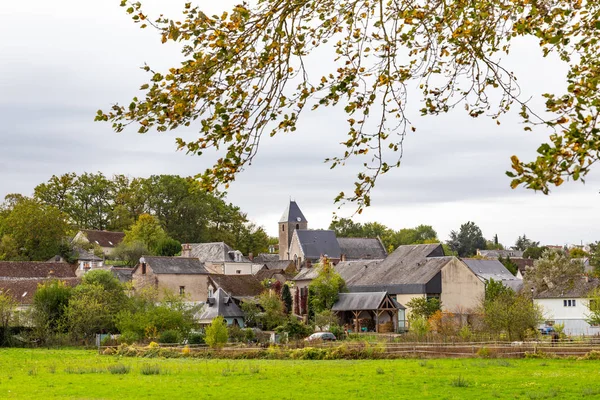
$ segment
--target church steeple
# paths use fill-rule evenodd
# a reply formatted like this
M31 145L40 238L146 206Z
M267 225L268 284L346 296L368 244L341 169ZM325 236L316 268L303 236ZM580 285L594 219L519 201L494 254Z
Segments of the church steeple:
M294 230L299 229L307 229L308 225L308 222L296 202L290 200L290 201L279 222L279 256L280 260L289 260L289 248L292 238Z

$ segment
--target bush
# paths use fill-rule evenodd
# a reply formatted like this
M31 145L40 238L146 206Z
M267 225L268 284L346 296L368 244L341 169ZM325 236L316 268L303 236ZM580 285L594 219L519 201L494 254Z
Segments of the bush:
M483 358L494 358L497 356L497 352L494 350L484 346L479 349L478 348L477 355L478 357Z
M416 318L412 318L410 322L411 322L410 329L418 338L422 338L426 336L429 331L429 325L427 319L423 317L414 317Z
M174 256L180 253L182 249L181 243L175 239L169 238L165 238L160 240L159 240L154 250L155 255L160 256L167 256L169 257Z
M179 332L178 332L174 330L168 330L161 332L159 339L159 343L166 344L174 344L179 343L180 339L180 337Z
M157 365L144 364L141 368L140 372L141 372L142 375L156 375L160 374L160 367Z
M121 364L114 364L116 365L112 365L107 368L110 373L113 374L127 374L130 372L131 368L132 367Z
M188 335L188 344L197 345L206 343L205 342L204 334L195 332L193 332Z
M276 328L276 333L287 333L290 340L298 340L310 335L314 332L314 328L311 326L303 323L294 317L289 317L283 325Z
M584 356L578 358L578 360L600 360L600 351L594 350L592 350L584 355Z
M122 333L117 340L119 344L132 344L140 341L143 338L134 332L128 331Z
M212 321L212 323L206 328L205 335L205 340L208 345L213 348L220 348L224 346L227 342L228 338L228 331L226 322L222 316L219 316Z
M228 336L230 341L233 342L244 342L246 334L245 333L239 326L233 325L228 327Z
M329 327L329 331L339 340L343 340L346 339L346 334L344 328L337 324L333 324Z

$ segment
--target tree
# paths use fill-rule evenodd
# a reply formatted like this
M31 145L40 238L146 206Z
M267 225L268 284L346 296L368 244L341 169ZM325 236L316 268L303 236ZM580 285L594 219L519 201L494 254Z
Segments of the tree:
M505 268L515 276L517 275L518 269L518 265L510 259L508 255L505 259L501 256L499 256L498 260L503 264Z
M596 288L590 292L587 296L588 297L588 301L586 305L590 313L586 316L586 320L590 325L595 326L600 325L600 289Z
M58 254L60 245L71 232L71 228L67 222L67 216L55 207L43 204L36 200L22 197L17 202L5 206L5 215L0 221L0 237L8 236L3 242L13 257L16 248L19 255L15 258L36 261L45 261Z
M337 301L339 297L339 293L347 291L345 282L341 276L335 271L329 260L325 258L320 264L313 268L319 268L318 276L309 284L309 296L310 308L313 315L320 313L325 310L330 310Z
M570 259L564 252L548 250L542 254L541 258L534 261L533 267L528 267L526 271L524 283L526 287L534 288L535 292L538 293L558 285L565 287L573 286L581 277L584 271L584 266L581 261Z
M270 330L280 325L285 321L286 317L284 310L284 306L277 294L270 290L266 290L260 296L259 294L258 302L263 311L259 317L264 329Z
M509 340L524 339L528 330L535 330L537 326L543 319L542 311L532 300L526 293L516 294L512 289L503 287L502 283L496 282L495 285L492 279L486 286L486 296L482 303L481 307L485 325L489 331L497 334L503 332L507 334Z
M281 296L283 302L285 307L285 312L288 314L292 313L293 309L292 311L293 300L290 289L287 283L283 285Z
M354 237L363 237L363 228L362 224L354 222L349 218L342 218L340 219L334 219L330 224L328 229L335 232L337 237L347 238Z
M597 241L597 242L590 244L590 253L589 262L592 267L594 267L594 270L597 275L600 270L600 241Z
M99 284L82 284L75 287L71 298L65 311L65 317L68 330L74 340L83 340L89 344L93 339L94 335L99 333L115 331L115 323L114 318L119 310L109 306L114 303L111 297L111 293L107 291Z
M262 137L295 130L305 112L332 106L344 111L348 135L343 153L325 160L333 167L352 163L351 158L365 157L353 191L340 193L335 200L357 201L359 209L370 204L370 193L379 176L400 166L405 134L417 129L410 121L406 106L414 95L416 104L422 103L421 115L436 115L463 108L473 118L485 115L497 120L516 105L528 131L539 125L550 132L550 142L540 145L536 160L526 163L512 155L511 187L522 186L548 193L552 185L561 185L566 177L582 179L599 158L600 137L597 133L596 115L598 70L594 62L600 47L596 37L599 13L595 2L499 1L442 2L434 0L418 2L319 2L314 0L300 3L262 0L253 7L243 2L227 12L211 17L187 2L182 22L163 17L151 18L138 2L124 0L120 3L142 28L155 27L164 42L180 42L184 60L164 74L144 66L149 75L140 95L124 105L114 105L109 112L98 111L96 121L110 121L118 133L134 122L141 134L153 128L160 132L197 124L198 138L188 142L178 137L177 146L199 156L208 148L227 147L223 157L203 174L202 183L208 190L230 182L255 158ZM517 83L517 77L507 69L502 57L509 53L514 38L535 37L544 56L553 55L567 66L566 93L544 94L545 110L534 110ZM407 89L418 85L417 92Z
M328 327L332 325L338 321L337 314L332 311L327 309L315 314L314 322L315 324L320 330L324 330L327 326Z
M436 298L415 297L407 302L406 306L410 308L410 313L411 319L418 318L423 318L427 320L434 314L438 311L441 311L442 305L440 300Z
M167 239L167 235L157 218L148 214L142 214L131 228L130 230L126 230L123 242L126 244L137 242L143 243L150 251L154 251L160 241Z
M468 222L461 225L459 232L451 231L450 238L447 243L453 251L456 251L460 257L467 257L475 255L478 249L485 249L486 245L486 241L483 236L480 228L473 222Z
M517 250L524 251L532 247L537 247L539 246L539 242L537 242L533 241L526 237L525 233L523 236L519 236L513 247L514 250Z
M154 253L159 256L174 256L180 253L182 249L181 243L174 239L168 238L162 238L157 244Z
M0 292L0 345L4 345L8 342L10 324L14 316L14 314L18 304L12 294L7 292Z
M548 247L544 246L540 247L536 246L534 247L530 247L525 250L523 254L523 257L535 260L539 259L542 255L542 254L548 250L549 250Z
M7 260L19 260L20 256L19 245L13 237L9 235L3 235L0 239L0 261Z
M34 324L42 337L47 337L47 333L56 332L62 329L64 324L64 315L70 298L72 293L72 288L59 280L51 280L51 281L40 284L35 293L33 299L33 318Z
M589 254L582 249L580 248L575 247L569 250L569 256L573 259L585 258L589 256Z
M113 251L112 257L118 260L124 261L128 266L133 267L137 264L142 256L149 254L149 250L144 243L137 241L126 243L122 241L122 242L117 245Z
M221 348L226 344L228 339L228 335L227 324L222 316L217 316L205 330L205 342L212 348Z

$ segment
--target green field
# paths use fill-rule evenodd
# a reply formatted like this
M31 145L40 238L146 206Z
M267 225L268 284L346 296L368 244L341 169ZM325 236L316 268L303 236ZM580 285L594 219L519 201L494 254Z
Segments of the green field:
M93 399L117 399L140 398L165 399L209 398L214 399L355 399L363 398L424 399L563 399L600 398L600 361L548 360L490 360L476 359L456 360L442 359L430 360L318 361L164 359L124 358L113 356L98 356L95 351L75 350L47 350L1 349L0 354L0 399L37 399L60 398ZM108 368L116 365L129 366L129 372L122 374L112 374ZM142 373L152 369L159 374L151 375Z

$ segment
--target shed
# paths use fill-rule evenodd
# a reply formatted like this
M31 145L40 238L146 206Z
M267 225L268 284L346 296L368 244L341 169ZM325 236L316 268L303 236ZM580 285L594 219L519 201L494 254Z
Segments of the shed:
M343 323L351 322L355 332L367 330L374 324L374 328L375 332L386 331L398 332L400 330L404 330L406 326L405 319L405 307L398 302L386 292L356 292L352 293L340 293L337 301L331 309L338 314Z

